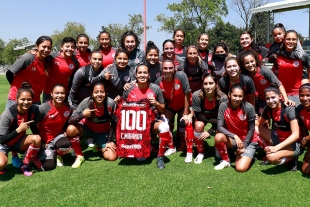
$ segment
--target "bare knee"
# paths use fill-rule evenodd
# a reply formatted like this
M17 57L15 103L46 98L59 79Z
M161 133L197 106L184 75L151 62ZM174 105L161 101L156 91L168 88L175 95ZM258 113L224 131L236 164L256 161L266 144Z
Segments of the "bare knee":
M102 152L104 159L110 161L115 161L118 157L117 158L117 153L112 151L112 150L108 148L108 150L104 152Z
M7 155L5 155L2 153L0 153L0 170L4 169L6 166L8 162L8 160L6 156Z
M41 143L41 137L38 135L31 135L31 143L37 146L39 146Z
M310 170L309 159L307 163L307 161L303 162L302 166L302 170L301 170L303 174L305 174L309 175L310 174Z
M225 141L226 137L225 135L221 133L217 133L214 138L214 141L217 143Z
M195 131L198 132L202 132L204 130L204 126L205 126L203 122L199 121L196 121L195 124Z
M273 164L278 164L279 162L279 158L274 154L276 153L270 153L272 154L267 154L266 157L269 162Z
M243 165L236 165L236 171L239 172L246 172L249 168L249 166Z
M79 132L76 126L72 125L69 125L66 130L66 133L68 137L73 137L77 135L78 135Z

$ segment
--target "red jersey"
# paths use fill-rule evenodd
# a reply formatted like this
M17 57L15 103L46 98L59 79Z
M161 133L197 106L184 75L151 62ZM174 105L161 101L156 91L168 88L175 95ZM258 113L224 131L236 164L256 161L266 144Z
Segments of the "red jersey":
M60 55L59 54L52 62L52 67L48 74L48 76L44 91L45 94L50 94L52 90L52 87L56 84L63 84L66 90L66 93L69 93L69 80L72 73L78 69L74 62L72 58L68 58L66 59Z
M91 54L91 52L87 50L87 52L83 54L82 54L77 50L75 54L76 57L79 63L80 67L82 67L86 65L90 64Z
M150 106L148 102L127 102L122 100L118 104L118 106L115 112L118 121L117 124L116 136L117 150L117 155L121 157L128 157L145 158L150 156L150 130L152 119L152 111Z
M45 86L47 78L45 73L44 66L45 61L39 61L37 57L32 54L28 53L26 53L17 59L15 63L10 67L10 71L14 74L15 74L13 81L10 88L8 98L11 100L16 101L16 96L17 90L22 86L20 85L24 82L28 82L32 85L32 89L34 92L34 97L33 102L39 102L42 91Z
M101 50L102 56L103 54L103 59L102 64L105 69L108 65L109 65L114 63L114 59L116 51L116 50L111 47L109 50Z
M297 111L299 114L299 116L302 122L301 126L303 124L309 131L310 127L310 112L308 112L306 108L301 104L297 107Z
M62 108L57 108L53 105L51 101L49 101L44 103L39 106L40 117L38 121L39 122L37 126L39 133L44 143L49 143L56 137L60 134L64 133L64 127L69 119L71 113L69 107L63 104Z
M189 86L188 78L187 77L185 73L181 71L177 71L174 76L174 80L167 82L164 77L164 76L160 77L156 80L155 84L159 85L163 93L164 98L166 103L168 107L177 112L183 109L184 107L185 94L190 92L191 90Z
M282 56L279 56L276 62L278 66L278 78L281 82L283 85L286 91L287 95L298 95L299 93L299 88L301 85L303 71L303 67L302 60L299 60L289 59Z

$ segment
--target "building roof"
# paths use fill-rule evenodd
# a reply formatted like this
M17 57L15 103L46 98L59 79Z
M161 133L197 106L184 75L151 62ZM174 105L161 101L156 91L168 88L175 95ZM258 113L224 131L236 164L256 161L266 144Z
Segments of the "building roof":
M251 13L268 12L274 12L272 13L281 12L295 10L307 8L310 8L310 0L283 0L285 1L280 1L267 4L263 5L264 6L257 7L251 10L253 12Z

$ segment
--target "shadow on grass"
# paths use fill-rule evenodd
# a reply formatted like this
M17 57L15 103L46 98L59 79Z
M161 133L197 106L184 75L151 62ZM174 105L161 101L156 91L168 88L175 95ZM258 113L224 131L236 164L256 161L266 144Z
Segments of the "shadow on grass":
M135 166L146 165L150 165L155 158L155 161L157 157L157 153L151 153L151 156L147 158L143 161L139 161L135 158L118 158L121 159L119 163L118 164L118 165ZM164 157L164 162L165 164L170 162L170 159L166 157Z
M2 175L0 175L0 181L8 181L14 178L15 176L15 174L21 174L21 171L17 168L13 167L13 165L12 164L8 164L6 167L6 173Z

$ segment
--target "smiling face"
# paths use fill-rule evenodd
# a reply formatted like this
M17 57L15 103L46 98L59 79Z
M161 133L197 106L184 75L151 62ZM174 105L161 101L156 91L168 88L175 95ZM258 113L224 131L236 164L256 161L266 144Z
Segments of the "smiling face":
M236 89L233 89L231 93L228 94L232 108L236 108L241 104L244 97L244 92L243 90L239 88L234 88Z
M209 44L209 39L208 35L204 34L205 35L201 35L198 41L197 41L199 49L204 50L206 50Z
M99 36L99 43L101 47L102 50L106 50L110 49L111 45L111 41L110 37L108 33L101 33Z
M125 49L129 52L132 52L136 47L137 46L136 43L134 36L130 35L128 36L126 36L124 42Z
M52 43L48 40L46 40L44 41L38 45L36 47L38 51L37 54L37 56L39 60L43 60L46 57L51 53L52 45Z
M61 47L62 53L64 58L66 58L71 57L74 53L76 47L74 43L75 42L68 42L64 43Z
M166 61L165 61L162 66L162 72L165 78L168 78L168 80L172 78L175 72L175 67L173 63L169 61L170 62Z
M286 51L290 52L294 51L297 44L298 37L297 36L294 32L290 32L286 34L284 41Z
M251 44L253 40L250 35L251 34L242 34L240 37L240 45L245 49L249 49L251 46Z
M305 87L301 89L299 93L299 98L302 105L309 110L310 108L310 88L306 87Z
M215 94L216 86L216 84L212 77L208 76L209 77L204 78L203 83L203 88L206 94Z
M244 62L243 60L244 66L246 69L247 70L250 72L255 72L257 68L255 59L252 55L248 55L244 57Z
M231 77L235 77L239 75L239 72L240 68L236 60L232 59L234 60L228 60L226 63L226 71L230 78Z
M270 92L266 92L265 95L266 104L271 108L273 109L278 108L278 107L280 104L280 95L277 93L273 91L268 91Z
M92 96L93 97L95 102L97 106L100 105L102 105L105 99L106 95L105 89L103 85L102 84L99 84L95 85L93 89Z
M175 54L174 48L174 44L171 42L166 42L164 45L164 55L169 58L173 58L173 57Z
M120 69L125 69L128 64L129 59L128 58L127 54L123 52L122 52L118 54L115 59L117 68Z
M187 51L187 58L190 64L192 64L192 65L197 63L198 61L198 50L196 48L192 47L190 47Z
M152 65L156 64L157 63L159 59L159 55L156 49L153 49L149 50L149 51L146 56L146 60Z
M284 41L285 32L280 28L275 28L272 33L274 40L275 41L278 43L282 43L283 39Z
M101 53L95 52L93 52L91 56L91 58L90 62L94 70L95 68L96 72L101 66L102 65L103 57L102 53L100 52Z
M138 67L136 71L136 78L138 83L147 83L149 79L150 75L148 69L149 68L145 65L142 65Z
M88 48L89 44L88 39L85 37L79 37L79 39L77 41L77 47L80 52L86 52Z
M27 91L24 91L20 93L18 98L17 99L17 107L18 111L20 114L24 114L31 106L32 105L32 101L33 101L31 93Z
M56 86L53 88L53 92L52 90L51 95L54 105L58 104L62 104L64 102L66 95L65 88L62 86Z

